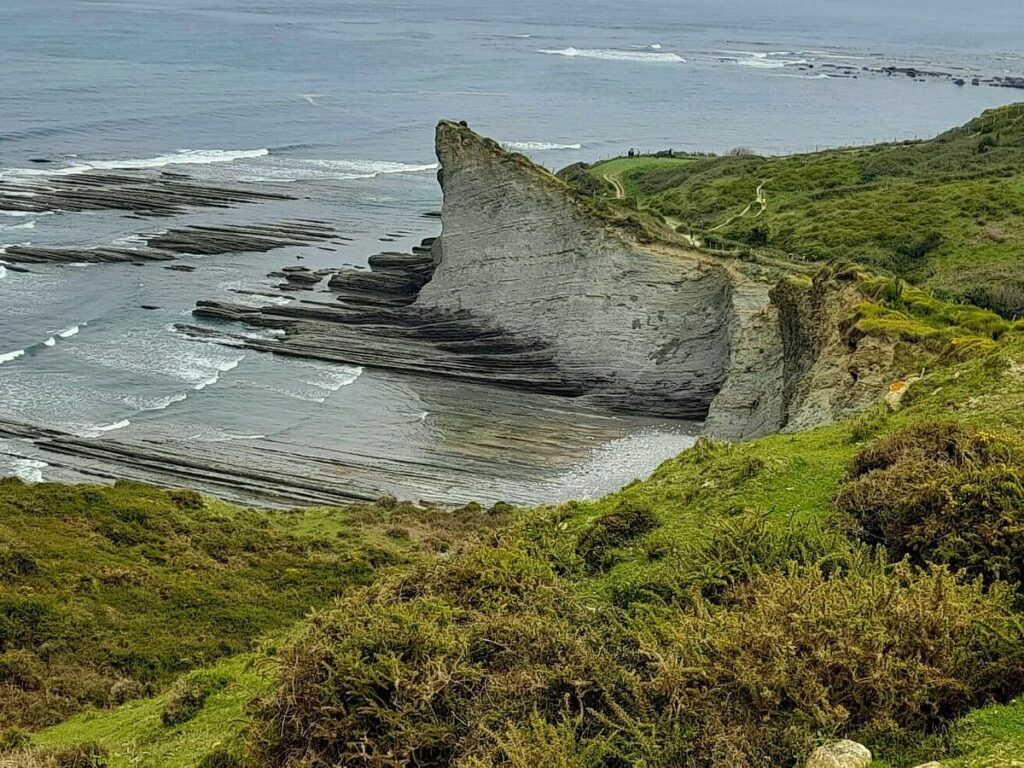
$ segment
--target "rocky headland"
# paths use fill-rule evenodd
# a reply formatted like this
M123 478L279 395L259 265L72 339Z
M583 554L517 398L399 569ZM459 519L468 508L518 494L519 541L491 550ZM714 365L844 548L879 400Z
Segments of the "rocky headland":
M276 339L255 338L184 325L187 333L281 354L443 376L532 391L578 397L604 408L662 416L705 420L709 434L737 440L824 422L884 395L892 354L882 343L850 341L840 326L840 310L854 300L842 289L805 279L798 270L699 250L667 230L655 236L638 221L619 221L554 175L456 122L443 121L435 132L443 198L441 237L426 240L410 254L389 252L370 258L369 270L344 270L331 276L325 291L285 306L253 307L209 301L198 302L194 315L284 330ZM292 274L287 280L319 282Z

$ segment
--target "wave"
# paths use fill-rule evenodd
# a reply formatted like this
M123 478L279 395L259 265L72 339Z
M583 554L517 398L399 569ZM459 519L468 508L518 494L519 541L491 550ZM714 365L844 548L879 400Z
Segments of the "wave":
M119 430L128 427L131 422L127 419L123 419L114 423L106 425L93 427L92 431L103 433Z
M10 455L9 461L0 461L0 476L13 476L29 484L35 484L43 481L42 469L49 467L47 463L39 460Z
M0 279L4 279L7 275L7 271L5 267L1 264L0 265ZM0 253L3 253L5 251L1 250L0 249Z
M37 220L34 219L23 224L11 225L0 225L0 230L6 231L19 230L33 230L36 226Z
M180 392L165 397L153 399L149 399L131 395L124 397L124 402L131 407L143 412L164 410L172 404L186 400L188 396L188 392Z
M74 325L57 332L56 335L64 339L69 338L76 335L80 332L80 325Z
M21 218L33 216L38 217L50 215L54 215L55 211L43 211L39 212L33 211L25 211L0 209L0 216L17 217ZM2 176L2 172L0 172L0 176Z
M285 182L328 180L347 180L370 179L383 175L402 174L414 174L437 171L438 163L422 164L372 160L342 160L287 158L270 156L264 163L252 164L241 170L238 180L252 182Z
M149 169L178 165L205 165L217 163L224 163L267 156L270 151L265 148L246 150L180 150L176 152L143 159L102 160L75 162L71 165L60 168L19 168L0 171L0 178L10 177L15 178L65 176L81 174L99 170L116 170Z
M52 347L56 345L56 340L52 335L45 340L42 344L47 347Z
M747 67L765 69L779 69L808 63L806 58L781 58L796 55L791 52L766 52L744 51L721 51L727 55L723 60Z
M363 368L358 366L352 366L295 361L297 366L314 372L309 378L304 378L304 382L323 390L336 391L355 382L363 374Z
M564 144L535 141L527 141L517 142L507 141L501 143L506 149L520 151L545 151L568 150L578 150L582 149L582 144L578 143L570 144Z
M19 349L5 353L0 353L0 365L17 359L25 355L25 349Z
M214 362L215 372L211 375L195 384L192 388L197 391L201 391L207 387L212 385L218 382L221 374L235 369L244 358L246 356L243 355L229 361L224 361Z
M640 50L598 49L578 49L574 47L560 49L544 49L537 51L540 53L571 58L584 58L641 63L685 63L686 59L676 53L654 50L648 51Z

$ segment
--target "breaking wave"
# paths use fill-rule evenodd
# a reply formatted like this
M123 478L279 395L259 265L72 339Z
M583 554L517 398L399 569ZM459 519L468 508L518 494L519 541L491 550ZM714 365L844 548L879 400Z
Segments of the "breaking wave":
M370 179L383 175L402 174L415 174L436 171L439 167L436 163L424 164L371 160L338 160L277 157L273 155L260 162L245 164L239 171L238 180L250 182L286 182L328 180L347 180Z
M571 58L582 58L641 63L685 63L686 59L676 53L657 50L582 49L570 47L562 49L541 49L539 53L554 55Z
M21 178L44 177L77 175L99 170L117 170L150 169L176 165L205 165L219 163L227 163L239 160L256 158L268 155L270 150L262 148L249 150L180 150L176 152L143 159L100 160L75 162L71 165L59 168L19 168L0 171L0 177Z

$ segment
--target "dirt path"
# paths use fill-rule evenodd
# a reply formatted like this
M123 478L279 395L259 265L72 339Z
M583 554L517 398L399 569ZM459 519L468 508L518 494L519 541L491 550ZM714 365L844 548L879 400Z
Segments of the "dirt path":
M618 176L611 174L603 174L602 178L614 187L616 199L624 199L626 195L624 186Z
M697 247L701 247L702 243L699 239L679 231L679 227L682 227L682 222L674 217L664 217L666 223L677 235L681 237L692 246ZM601 177L614 188L615 198L620 200L626 198L626 192L621 180L616 174L606 173ZM639 210L643 210L642 206Z
M742 218L749 214L752 209L755 205L760 206L754 217L756 218L764 214L767 208L767 198L763 190L764 182L761 182L756 189L755 196L755 201L747 205L741 212L730 217L711 229L707 230L709 232L715 232L725 227L737 219Z

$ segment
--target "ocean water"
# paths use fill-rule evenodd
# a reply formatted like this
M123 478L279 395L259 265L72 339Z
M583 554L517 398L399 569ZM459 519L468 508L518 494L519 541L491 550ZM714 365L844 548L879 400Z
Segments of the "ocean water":
M432 144L435 121L454 117L551 167L618 154L627 148L725 151L739 144L772 153L931 135L993 106L1024 98L1020 91L869 74L860 67L909 66L982 76L1024 75L1024 5L1010 2L956 3L705 0L644 3L426 0L410 3L298 0L284 4L243 0L3 0L0 11L0 179L38 183L50 177L123 169L166 170L213 182L288 193L300 199L185 213L172 224L268 222L293 217L327 220L350 240L329 252L312 245L254 254L182 258L198 267L193 274L127 265L34 268L26 275L0 266L0 418L55 428L92 440L151 440L185 452L214 450L236 464L267 462L295 474L331 475L360 489L426 498L535 501L600 494L645 473L691 443L697 426L590 412L562 399L509 395L463 384L281 358L187 339L174 331L199 299L241 300L236 290L268 290L267 273L301 257L309 268L361 265L380 249L406 249L439 229L421 213L440 206ZM20 243L131 247L171 224L108 212L17 215L0 211L0 248ZM0 441L0 472L34 480L105 476L109 468L55 461L25 441Z

